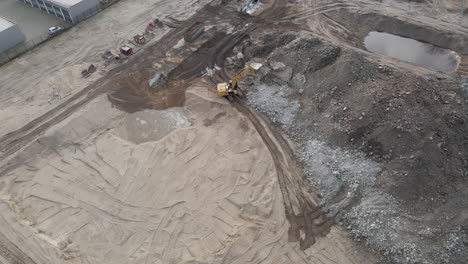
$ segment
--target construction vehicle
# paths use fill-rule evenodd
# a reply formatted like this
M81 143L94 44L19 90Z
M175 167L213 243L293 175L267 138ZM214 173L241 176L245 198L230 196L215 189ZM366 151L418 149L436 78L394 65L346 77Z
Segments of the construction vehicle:
M195 22L195 23L191 25L191 26L184 34L184 38L186 42L193 42L203 33L205 29L204 25L200 22Z
M83 78L87 78L88 77L93 73L96 71L96 66L93 64L91 64L88 68L83 70L81 73Z
M120 53L124 55L129 56L133 54L133 49L130 47L126 45L122 46L120 49Z
M139 44L141 45L145 43L146 41L145 37L139 34L138 34L134 36L134 39L135 43Z
M101 56L105 59L109 61L113 59L115 60L119 60L120 58L120 54L118 54L118 51L113 52L108 50L109 51L107 51Z
M242 96L242 94L239 88L238 87L238 81L251 71L252 73L255 69L250 65L248 67L244 69L244 70L234 77L227 83L219 83L217 86L217 92L219 96L225 97L232 102L233 96Z

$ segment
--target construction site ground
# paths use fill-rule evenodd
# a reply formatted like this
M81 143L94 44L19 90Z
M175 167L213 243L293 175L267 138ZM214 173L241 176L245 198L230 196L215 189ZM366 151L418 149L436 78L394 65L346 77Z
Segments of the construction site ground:
M0 263L344 263L468 263L468 225L468 137L468 80L468 18L460 14L458 1L384 1L264 0L252 16L239 13L240 1L139 1L123 0L0 68L0 208ZM366 51L362 41L370 31L381 31L414 39L452 50L461 57L457 72L443 73ZM231 102L216 95L216 84L227 80L253 61L264 65L254 76L245 78L239 85L246 97L237 97ZM123 44L133 45L136 54L118 61L107 61L101 56L105 51L118 49ZM155 29L142 47L131 42L155 17L163 21L163 26ZM196 21L204 22L206 32L192 44L184 42L183 33ZM97 65L97 72L84 79L80 72L91 64ZM168 78L150 86L149 79L161 72Z

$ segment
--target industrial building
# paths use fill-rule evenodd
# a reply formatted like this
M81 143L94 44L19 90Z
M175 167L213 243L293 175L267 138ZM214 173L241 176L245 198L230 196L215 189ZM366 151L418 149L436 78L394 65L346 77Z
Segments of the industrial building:
M0 17L0 53L7 50L24 41L25 40L25 36L24 35L18 26L18 25L11 21L7 19Z
M68 22L73 24L78 22L96 13L101 10L101 6L98 0L18 0L33 7L37 8L50 15L53 15Z

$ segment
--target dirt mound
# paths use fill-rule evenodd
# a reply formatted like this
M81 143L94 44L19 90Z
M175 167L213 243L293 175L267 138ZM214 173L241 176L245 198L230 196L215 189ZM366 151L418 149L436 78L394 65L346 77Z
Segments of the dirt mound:
M248 95L249 102L283 128L302 148L299 156L303 162L304 170L316 188L322 193L325 206L359 239L363 239L396 263L464 263L468 257L463 249L468 241L466 209L468 202L466 179L468 163L468 107L467 103L468 97L459 80L440 80L431 76L420 76L376 64L348 49L344 50L317 39L300 37L282 48L274 49L268 57L269 61L279 61L291 66L294 76L302 76L306 79L302 86L295 79L283 80L277 71L263 69L260 81ZM297 104L301 106L293 111L286 110Z

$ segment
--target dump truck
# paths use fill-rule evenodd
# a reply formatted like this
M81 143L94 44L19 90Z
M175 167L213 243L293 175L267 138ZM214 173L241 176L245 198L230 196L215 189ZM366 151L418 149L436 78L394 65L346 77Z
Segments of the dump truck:
M196 22L185 32L184 37L185 41L189 42L193 42L194 41L203 33L205 29L204 25L200 22Z

